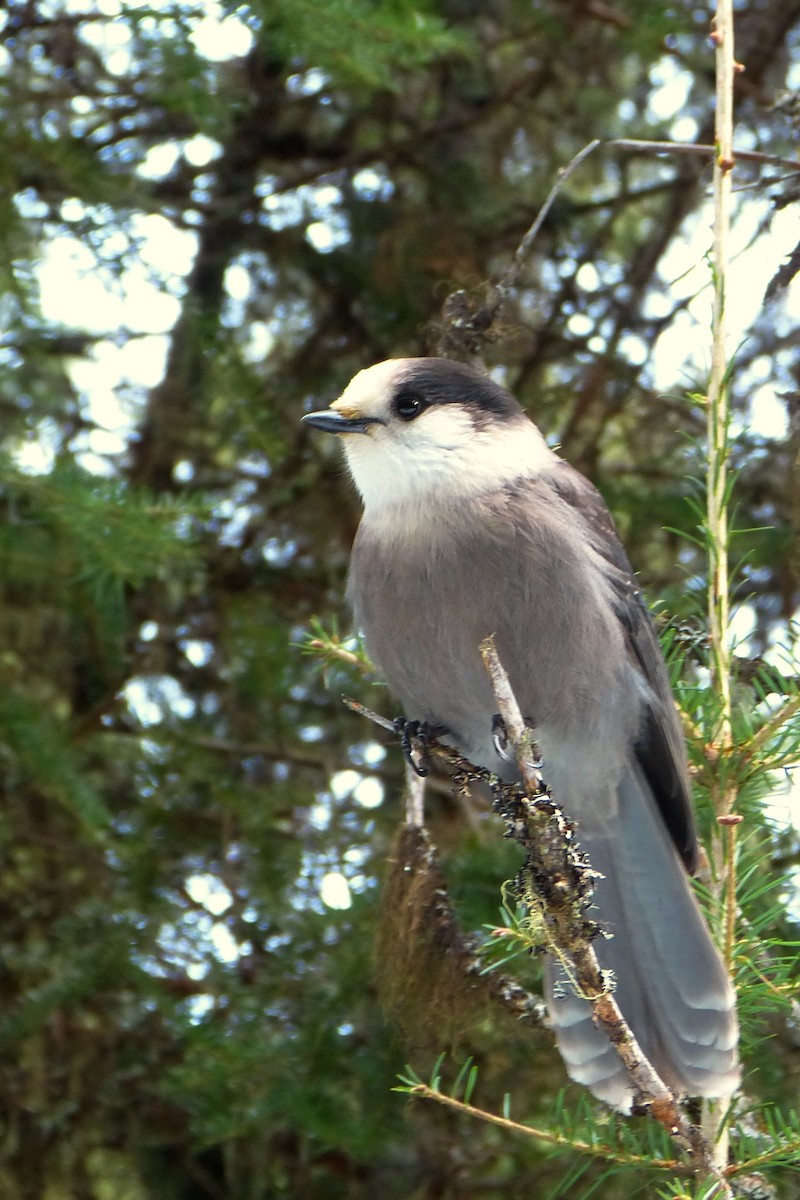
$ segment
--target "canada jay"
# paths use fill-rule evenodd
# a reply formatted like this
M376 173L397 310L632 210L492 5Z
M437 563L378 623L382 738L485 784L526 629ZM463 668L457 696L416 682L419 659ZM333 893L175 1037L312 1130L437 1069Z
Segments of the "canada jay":
M465 757L509 780L517 771L499 752L493 730L495 702L478 650L483 637L494 633L499 655L543 757L543 776L578 827L579 840L596 870L595 917L610 936L594 943L601 965L615 972L617 1002L646 1054L666 1082L677 1092L716 1097L732 1094L739 1079L734 991L686 879L699 865L684 744L664 664L651 623L609 512L595 487L553 452L513 396L488 378L452 360L418 358L389 360L358 373L331 409L304 417L312 427L339 434L364 510L353 548L348 592L366 646L409 718L445 727ZM560 967L550 962L546 972L548 1010L568 1073L614 1107L627 1108L633 1098L630 1082L607 1038L593 1025L589 1003L576 995Z

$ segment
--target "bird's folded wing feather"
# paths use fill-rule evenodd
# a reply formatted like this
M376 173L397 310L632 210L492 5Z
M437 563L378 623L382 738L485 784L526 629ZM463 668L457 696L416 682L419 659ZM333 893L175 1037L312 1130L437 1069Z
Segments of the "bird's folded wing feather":
M644 717L635 744L635 752L668 830L688 870L696 871L698 852L690 796L690 786L683 737L665 665L651 619L641 595L609 510L597 489L568 463L559 463L549 479L554 491L582 520L592 547L603 560L615 598L615 610L624 629L630 653L648 686Z

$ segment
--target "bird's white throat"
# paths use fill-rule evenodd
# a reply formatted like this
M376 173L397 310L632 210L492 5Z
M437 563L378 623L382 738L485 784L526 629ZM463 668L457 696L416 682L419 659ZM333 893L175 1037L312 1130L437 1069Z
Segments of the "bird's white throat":
M406 519L424 504L457 505L523 477L533 477L557 464L557 456L549 449L538 429L526 417L476 430L470 415L455 404L424 412L423 417L405 426L375 427L366 434L351 434L342 438L349 471L361 496L366 513L373 516L401 507Z

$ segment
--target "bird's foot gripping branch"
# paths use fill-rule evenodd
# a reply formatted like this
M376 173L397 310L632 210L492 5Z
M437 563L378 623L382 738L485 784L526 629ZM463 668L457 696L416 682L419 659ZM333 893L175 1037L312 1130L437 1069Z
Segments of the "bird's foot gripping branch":
M443 725L430 725L426 722L409 720L401 716L393 721L394 732L400 737L402 751L406 762L420 778L424 778L430 773L431 765L427 751L428 744L432 738L440 738L449 732Z

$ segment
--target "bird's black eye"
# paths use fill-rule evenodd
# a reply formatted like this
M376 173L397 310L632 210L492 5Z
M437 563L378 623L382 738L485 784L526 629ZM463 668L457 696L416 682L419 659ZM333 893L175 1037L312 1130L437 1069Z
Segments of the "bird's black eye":
M427 405L424 395L418 390L411 388L401 388L395 397L393 407L398 417L405 421L410 421L420 414Z

